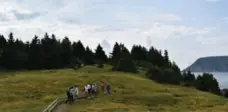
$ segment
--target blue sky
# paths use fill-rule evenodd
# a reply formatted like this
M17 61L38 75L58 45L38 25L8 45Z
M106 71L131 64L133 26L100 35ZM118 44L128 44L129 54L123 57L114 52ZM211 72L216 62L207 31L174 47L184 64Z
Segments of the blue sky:
M94 49L98 43L101 43L107 52L111 52L113 44L117 41L124 43L129 49L134 44L140 44L149 47L152 45L159 49L168 49L171 60L175 60L176 62L182 69L193 63L199 57L219 55L228 55L228 35L227 30L228 26L228 14L225 7L228 5L228 0L0 0L0 33L7 35L12 31L16 37L25 40L31 40L35 34L41 37L47 32L56 34L60 39L67 35L72 40L76 41L80 39L85 45L89 45Z

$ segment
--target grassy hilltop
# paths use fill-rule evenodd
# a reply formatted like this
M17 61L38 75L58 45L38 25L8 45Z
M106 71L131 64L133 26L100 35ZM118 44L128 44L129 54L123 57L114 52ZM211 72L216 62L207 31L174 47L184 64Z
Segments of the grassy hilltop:
M81 91L83 86L83 85L87 83L91 83L102 80L112 85L112 96L104 96L103 94L99 94L98 97L92 100L82 100L72 105L67 107L69 112L78 112L82 111L97 112L145 112L150 110L154 112L158 111L161 112L211 112L224 112L228 111L228 104L226 99L212 94L198 91L199 90L184 87L169 85L165 85L159 84L147 79L141 75L125 73L113 72L109 71L108 67L103 68L99 68L88 66L89 67L84 67L76 71L70 69L39 71L29 71L10 73L0 73L0 112L39 112L43 109L58 96L65 95L66 88L70 86L75 84L79 85Z

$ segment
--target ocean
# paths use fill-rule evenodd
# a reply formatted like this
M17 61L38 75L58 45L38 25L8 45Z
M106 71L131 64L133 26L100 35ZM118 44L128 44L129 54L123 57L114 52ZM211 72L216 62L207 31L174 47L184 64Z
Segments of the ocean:
M226 88L228 88L228 72L210 72L212 75L213 73L213 75L217 80L221 89ZM204 74L202 73L198 73L200 72L196 73L195 71L194 75L196 76Z

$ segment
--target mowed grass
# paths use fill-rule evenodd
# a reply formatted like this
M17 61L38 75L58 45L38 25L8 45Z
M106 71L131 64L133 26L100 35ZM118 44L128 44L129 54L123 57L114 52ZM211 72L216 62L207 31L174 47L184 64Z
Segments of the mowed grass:
M99 68L88 66L89 67L84 67L76 71L70 69L58 70L26 71L22 72L6 73L1 73L0 78L0 112L40 112L50 103L59 96L65 95L66 90L69 86L77 84L80 88L78 89L82 90L85 83L91 83L98 82L101 80L111 85L112 89L112 96L106 96L100 92L96 98L90 99L86 99L78 101L73 104L68 106L68 112L138 112L145 112L149 111L156 112L228 112L228 101L224 98L209 93L201 92L197 90L180 86L166 85L159 84L147 79L141 75L125 73L113 72L109 71L109 67Z

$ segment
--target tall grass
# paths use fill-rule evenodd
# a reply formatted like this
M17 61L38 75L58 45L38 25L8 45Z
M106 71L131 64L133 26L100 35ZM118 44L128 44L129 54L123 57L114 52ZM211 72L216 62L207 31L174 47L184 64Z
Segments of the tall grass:
M201 92L194 89L176 86L168 85L161 85L137 75L138 74L130 74L126 73L114 72L109 71L109 67L99 68L88 66L89 67L84 67L75 71L70 69L58 70L27 71L19 72L7 72L3 73L0 77L0 112L39 112L42 110L51 102L57 97L65 94L66 89L70 86L77 84L82 91L84 84L98 82L102 80L111 85L112 89L112 96L106 96L101 93L95 99L87 100L82 100L68 107L68 111L71 112L90 111L91 112L126 112L130 111L139 112L151 111L168 112L191 112L189 111L204 112L213 111L220 112L224 112L228 111L228 105L226 104L227 100L221 97L207 93Z

